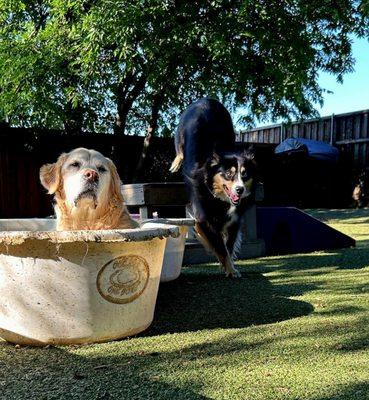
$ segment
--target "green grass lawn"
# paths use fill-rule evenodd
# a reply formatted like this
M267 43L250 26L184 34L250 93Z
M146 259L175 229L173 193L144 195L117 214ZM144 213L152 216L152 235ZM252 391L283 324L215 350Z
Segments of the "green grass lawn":
M0 341L0 399L238 399L369 399L369 210L346 210L342 211L312 210L313 215L357 239L358 248L279 257L254 259L238 263L244 276L239 280L229 280L220 275L218 267L214 265L185 269L181 277L173 283L161 284L154 323L148 331L136 337L110 343L77 347L21 348Z

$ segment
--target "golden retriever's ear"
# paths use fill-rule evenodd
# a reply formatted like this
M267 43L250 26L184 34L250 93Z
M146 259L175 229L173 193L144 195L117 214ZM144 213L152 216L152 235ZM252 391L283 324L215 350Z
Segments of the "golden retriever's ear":
M108 157L107 159L109 162L109 168L111 175L111 194L119 200L123 202L123 197L121 191L121 184L122 184L115 165L114 164Z
M56 163L43 165L40 169L40 180L42 185L47 189L49 194L54 194L60 186L61 176L61 168L67 157L67 154L63 153L58 159Z

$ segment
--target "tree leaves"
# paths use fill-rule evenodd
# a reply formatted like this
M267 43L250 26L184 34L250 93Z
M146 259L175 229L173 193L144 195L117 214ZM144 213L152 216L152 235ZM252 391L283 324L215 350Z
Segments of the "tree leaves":
M216 96L233 109L242 108L241 120L300 117L314 114L313 104L322 101L322 89L317 84L318 71L331 72L341 81L344 74L352 70L354 62L351 52L352 34L368 35L368 2L351 1L305 0L221 0L184 2L175 0L40 0L33 2L22 0L0 0L0 118L6 118L14 125L35 125L56 128L70 127L72 120L76 130L112 131L114 116L118 112L121 127L117 132L141 133L152 118L152 110L155 104L155 113L160 119L159 128L164 132L171 130L178 114L187 104L201 96Z

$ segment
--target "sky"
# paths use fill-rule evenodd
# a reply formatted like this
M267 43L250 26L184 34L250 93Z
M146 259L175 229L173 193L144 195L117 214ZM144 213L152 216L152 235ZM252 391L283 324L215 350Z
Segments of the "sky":
M319 79L319 86L334 93L323 93L324 104L321 108L317 103L316 108L322 117L327 115L336 114L369 109L369 42L365 39L354 38L352 48L354 57L356 61L354 67L354 71L345 75L342 84L338 83L335 77L327 73L321 73ZM281 121L269 121L269 122L257 124L257 126L262 126L269 125L273 123L278 123Z
M317 108L321 116L329 115L333 113L337 114L354 111L369 109L369 42L364 39L354 39L353 46L353 55L356 61L354 68L354 72L345 74L343 84L337 83L336 79L332 75L325 73L321 73L319 79L320 86L326 89L333 91L334 94L324 93L324 104L322 108L318 106Z

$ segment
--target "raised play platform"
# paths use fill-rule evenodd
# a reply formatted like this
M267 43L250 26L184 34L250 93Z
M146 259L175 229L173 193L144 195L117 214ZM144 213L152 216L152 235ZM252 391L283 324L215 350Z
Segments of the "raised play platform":
M257 205L263 200L263 190L261 185L257 188L256 204L247 211L242 229L243 243L238 259L253 258L268 255L286 254L310 252L326 249L335 249L355 246L355 240L296 208L290 207L262 207ZM123 185L122 192L129 210L135 212L139 212L141 219L153 218L153 213L157 212L160 217L173 217L173 213L180 217L186 216L187 196L184 183L180 182L172 183L147 183ZM186 242L183 264L195 264L212 262L216 261L215 256L206 251L202 245L197 239L192 229L190 229Z
M290 254L295 253L304 253L316 251L352 247L356 244L354 239L331 227L299 209L292 207L258 207L256 215L257 221L257 236L263 238L265 245L266 255Z

